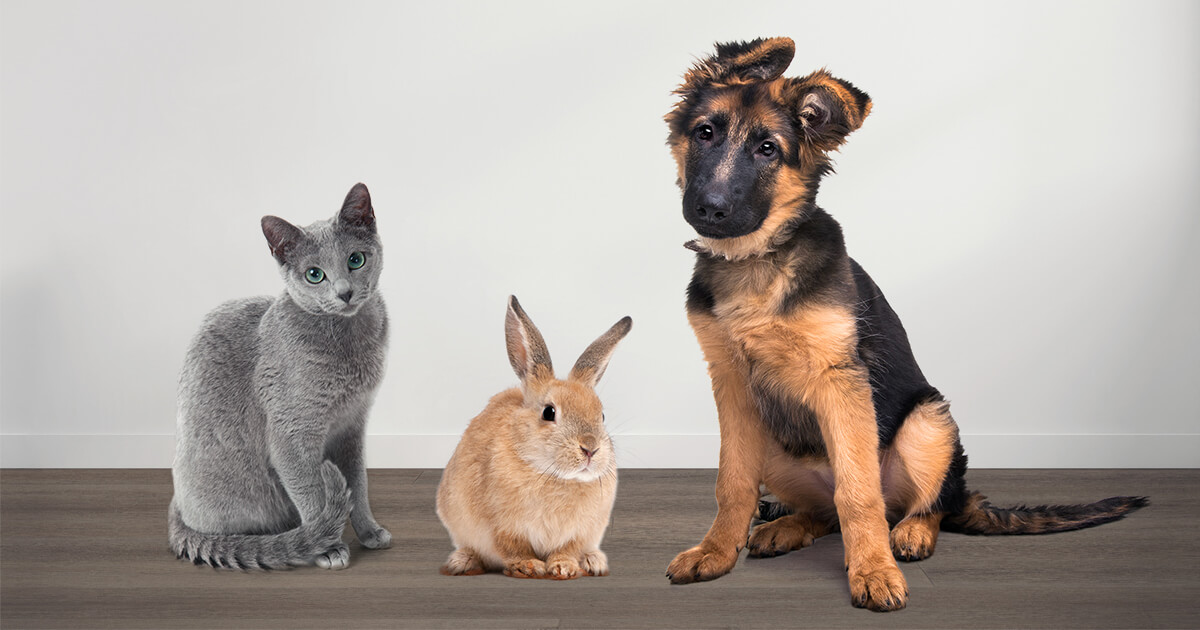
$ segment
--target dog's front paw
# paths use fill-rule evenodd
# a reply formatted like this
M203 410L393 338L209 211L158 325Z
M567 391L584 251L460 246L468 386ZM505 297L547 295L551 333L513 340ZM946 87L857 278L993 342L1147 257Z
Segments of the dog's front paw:
M317 556L316 561L317 566L332 570L341 570L349 567L349 562L350 556L348 547L343 543L339 543L322 554Z
M907 605L908 591L905 578L894 562L890 563L880 563L866 570L852 571L849 577L849 583L852 604L857 607L864 607L877 612L885 612L902 609Z
M715 579L731 571L735 564L738 556L736 548L722 550L710 548L703 543L681 553L668 566L666 574L672 584L684 584Z
M392 536L388 530L374 523L374 526L356 534L362 546L369 549L382 549L389 548L392 543Z
M546 577L547 568L546 563L539 559L532 558L529 559L513 561L506 563L503 569L503 574L510 577L519 578L529 578L538 579Z

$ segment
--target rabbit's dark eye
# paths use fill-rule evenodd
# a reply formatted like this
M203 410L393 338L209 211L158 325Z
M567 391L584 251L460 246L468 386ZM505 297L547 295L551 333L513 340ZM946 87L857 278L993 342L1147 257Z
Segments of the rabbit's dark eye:
M543 411L542 415L542 419L546 421L552 422L556 422L556 408L552 405L546 405Z

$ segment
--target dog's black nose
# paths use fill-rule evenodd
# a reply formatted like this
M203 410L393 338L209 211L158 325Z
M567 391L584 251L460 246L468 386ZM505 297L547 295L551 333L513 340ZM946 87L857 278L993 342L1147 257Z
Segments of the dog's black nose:
M725 196L717 193L708 192L701 195L693 210L696 219L701 222L713 225L721 222L727 218L731 213L732 206Z

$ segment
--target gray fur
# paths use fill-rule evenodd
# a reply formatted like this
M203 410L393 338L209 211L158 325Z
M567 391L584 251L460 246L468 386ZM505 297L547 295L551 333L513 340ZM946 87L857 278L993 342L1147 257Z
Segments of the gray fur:
M360 542L370 549L390 546L391 534L374 520L369 506L362 446L367 415L384 371L388 324L384 304L376 289L383 256L367 189L361 183L351 190L339 215L300 229L272 216L263 218L263 228L284 280L285 290L278 298L260 297L226 302L208 315L188 350L180 380L177 426L177 450L173 471L175 493L169 509L169 544L176 555L194 562L234 568L276 568L315 564L328 568L345 568L349 555L341 536L347 514ZM367 255L361 268L351 270L346 261L354 251ZM305 279L306 270L318 266L326 276L316 285Z

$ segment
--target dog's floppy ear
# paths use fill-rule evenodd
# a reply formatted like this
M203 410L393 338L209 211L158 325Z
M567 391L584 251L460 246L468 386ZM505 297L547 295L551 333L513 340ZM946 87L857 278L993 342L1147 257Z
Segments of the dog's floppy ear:
M787 91L787 102L801 130L803 142L822 151L830 151L841 145L848 134L861 127L872 106L870 97L850 83L832 76L823 68L803 78L794 80Z
M749 42L716 43L717 54L707 61L722 71L721 78L730 79L770 81L781 76L790 64L795 54L795 45L792 39L784 37L755 39Z
M732 83L773 80L781 76L793 59L795 48L793 40L785 37L755 39L748 42L716 43L716 54L694 66L686 75L679 91L683 92L698 89L715 82Z

